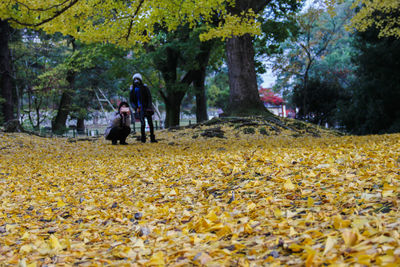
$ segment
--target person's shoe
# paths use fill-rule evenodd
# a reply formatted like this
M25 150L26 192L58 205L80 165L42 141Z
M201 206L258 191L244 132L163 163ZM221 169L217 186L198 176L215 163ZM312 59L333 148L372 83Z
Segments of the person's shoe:
M146 142L146 137L141 136L143 137L141 137L141 142L144 143Z
M117 145L117 140L112 140L112 145Z
M128 143L124 141L120 141L120 145L128 145Z
M156 143L159 141L156 140L154 135L152 136L151 136L150 140L151 138L150 142L152 143Z

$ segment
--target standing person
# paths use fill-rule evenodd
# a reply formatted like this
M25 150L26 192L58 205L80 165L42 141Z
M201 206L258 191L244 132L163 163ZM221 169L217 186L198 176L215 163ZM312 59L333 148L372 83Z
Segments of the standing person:
M117 145L117 141L119 140L121 145L127 145L126 140L127 136L129 135L131 131L130 124L131 123L129 106L127 102L121 102L119 105L117 113L114 115L110 122L110 123L105 132L105 136L106 140L110 140L112 141L112 145Z
M150 129L150 141L153 143L158 141L155 139L153 122L152 120L152 116L154 112L152 105L152 97L149 89L142 81L142 77L140 73L133 74L133 84L130 89L130 95L129 95L131 107L136 112L135 116L138 116L140 118L141 126L141 142L145 143L146 141L145 128L146 124L144 123L146 118Z

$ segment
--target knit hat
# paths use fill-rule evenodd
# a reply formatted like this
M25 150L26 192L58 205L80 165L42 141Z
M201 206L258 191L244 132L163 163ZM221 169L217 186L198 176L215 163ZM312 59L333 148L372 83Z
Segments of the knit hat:
M142 78L141 74L139 73L137 73L133 75L132 79L134 80L136 78L141 79L139 80L143 81Z

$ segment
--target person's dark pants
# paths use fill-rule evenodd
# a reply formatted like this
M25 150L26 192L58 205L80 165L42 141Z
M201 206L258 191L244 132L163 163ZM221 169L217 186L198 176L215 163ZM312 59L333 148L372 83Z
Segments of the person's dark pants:
M144 111L141 110L140 113L141 131L141 141L144 142L146 141L146 137L145 130L146 124L145 119L147 119L150 131L150 136L151 142L155 142L154 127L151 115L146 115Z
M131 128L127 126L120 126L112 128L106 139L109 140L111 140L113 144L116 144L119 139L120 143L121 144L122 144L126 143L126 139L129 134L130 134L131 130Z

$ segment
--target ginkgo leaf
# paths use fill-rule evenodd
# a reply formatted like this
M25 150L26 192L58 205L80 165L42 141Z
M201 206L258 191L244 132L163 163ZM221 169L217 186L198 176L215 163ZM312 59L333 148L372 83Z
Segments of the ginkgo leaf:
M288 178L284 184L284 189L289 190L287 191L292 191L296 189L296 186L292 183L293 182L289 179Z
M357 243L358 237L357 233L355 231L346 229L342 233L342 237L344 241L345 245L349 247L355 245Z
M165 266L164 255L165 254L161 251L154 253L150 259L146 264L148 266Z
M70 142L64 138L41 138L33 135L0 133L0 262L7 267L25 264L70 266L76 264L99 266L107 265L114 266L259 266L272 265L319 266L326 263L332 265L386 265L397 266L400 253L396 242L400 237L398 189L400 182L397 173L400 135L352 136L292 137L289 129L282 129L280 135L246 135L233 126L223 125L226 139L191 138L194 134L207 128L186 128L181 131L157 131L158 144L142 144L129 137L128 146L111 146L107 141L100 139Z
M61 250L62 248L57 237L53 235L50 235L49 240L49 244L51 249L57 250Z
M325 248L323 252L323 255L327 254L335 245L337 241L337 238L330 236L328 236L328 237L325 244Z

